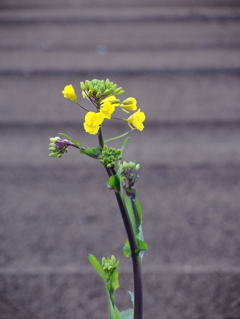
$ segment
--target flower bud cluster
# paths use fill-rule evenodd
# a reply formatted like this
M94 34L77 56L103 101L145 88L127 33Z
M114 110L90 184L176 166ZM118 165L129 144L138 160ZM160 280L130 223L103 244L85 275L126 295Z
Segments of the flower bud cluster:
M115 84L108 79L104 80L93 79L92 81L87 80L84 82L80 82L80 86L82 91L82 94L84 98L91 98L96 101L103 99L110 95L114 95L116 96L120 95L124 93L124 91L121 87L117 87L117 84Z
M112 257L106 257L108 258L103 257L102 260L102 267L105 272L105 273L110 274L115 270L118 265L120 261L116 262L116 259L114 255L110 256Z
M108 168L110 168L114 167L115 163L115 161L118 161L122 159L122 154L121 149L110 148L109 149L107 145L104 146L100 159L100 162L105 166Z
M121 165L120 167L122 171L121 175L124 177L123 181L122 181L124 189L126 190L127 195L133 198L135 198L135 189L134 191L135 184L138 180L139 176L139 173L138 172L140 168L140 164L137 164L131 161L128 163L124 161Z
M50 145L49 150L52 152L48 155L51 157L56 157L60 158L64 155L63 154L68 152L68 146L73 146L78 148L77 145L70 141L66 139L61 139L60 137L56 137L54 138L50 138L51 144L50 142L49 147Z

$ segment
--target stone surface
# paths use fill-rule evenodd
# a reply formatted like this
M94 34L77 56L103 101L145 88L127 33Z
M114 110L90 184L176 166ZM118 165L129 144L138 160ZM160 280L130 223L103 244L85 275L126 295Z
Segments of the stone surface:
M51 266L88 265L86 255L91 252L101 258L101 254L114 254L123 260L122 250L126 237L115 201L114 194L106 188L107 177L104 171L91 167L91 172L86 171L86 164L81 168L75 166L70 168L65 165L55 164L51 167L21 167L12 169L6 168L1 170L1 187L2 191L1 214L1 253L0 266L22 268L43 265ZM145 258L146 271L152 264L156 266L161 264L224 267L238 266L240 257L238 244L240 239L239 232L239 189L240 185L239 174L239 166L234 167L193 167L189 166L181 167L171 166L159 167L155 165L151 168L144 164L138 187L144 212L144 223L145 237L150 249ZM146 185L148 192L144 192Z
M215 124L236 123L240 118L240 110L239 106L240 96L240 79L239 75L215 74L202 75L192 74L184 74L172 75L168 74L156 75L129 76L125 75L98 74L90 73L75 75L34 75L30 76L24 75L1 77L1 116L0 121L1 125L9 125L9 129L15 125L34 125L38 124L45 125L56 125L56 131L53 130L52 134L68 129L74 124L76 128L82 129L82 124L78 124L84 115L80 108L73 103L63 98L61 92L65 85L71 83L75 88L81 104L92 109L87 101L82 99L79 84L81 79L98 77L102 79L108 77L120 86L124 86L125 90L124 99L131 95L137 98L139 107L145 111L148 120L145 127L152 126L148 123L172 124L197 123ZM74 134L80 135L76 130ZM24 126L18 126L20 130Z
M33 317L37 319L44 319L50 317L55 319L93 318L99 319L106 317L107 307L105 295L103 292L101 280L95 276L89 274L75 273L70 271L69 273L56 274L55 272L51 272L43 274L39 273L25 274L18 276L14 274L9 274L1 275L0 286L1 299L0 304L2 311L0 315L0 319L9 319L16 318L23 319ZM145 317L160 317L166 319L174 317L176 319L193 319L209 318L214 319L239 318L238 304L239 302L239 273L209 272L195 272L169 271L169 269L155 272L148 271L145 275L145 286L147 298L145 305L146 310ZM130 305L129 297L117 291L116 296L120 311L132 306ZM129 286L130 274L123 274L121 282ZM38 296L37 301L33 296Z
M2 62L1 72L6 75L11 74L20 74L24 73L28 74L54 73L58 74L70 72L71 73L86 72L99 73L118 73L119 71L128 74L140 75L145 73L173 73L202 72L206 73L219 72L226 72L239 73L240 67L240 49L233 48L226 51L219 49L199 50L196 52L174 51L166 52L149 52L146 59L146 52L141 52L137 53L132 51L126 53L110 52L107 56L102 56L96 59L96 52L79 53L77 52L69 52L66 56L66 52L37 52L33 53L28 51L19 56L19 52L11 51L6 56L6 52L0 52L0 58ZM95 60L94 66L91 62Z

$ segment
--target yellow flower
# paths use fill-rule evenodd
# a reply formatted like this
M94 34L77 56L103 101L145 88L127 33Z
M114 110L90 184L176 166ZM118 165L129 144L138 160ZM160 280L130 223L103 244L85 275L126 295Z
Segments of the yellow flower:
M128 98L122 102L121 106L123 111L127 112L128 113L130 112L125 111L127 110L125 109L133 111L137 110L137 100L135 98L131 97Z
M115 100L116 98L117 97L113 96L113 95L108 97L103 100L103 104L101 108L100 107L100 112L104 118L108 119L112 119L111 118L112 113L115 111L115 106L119 104L111 104L111 101Z
M88 112L85 117L84 128L87 133L92 134L96 134L98 131L104 119L104 118L101 113Z
M62 92L65 98L67 98L72 101L76 101L77 100L77 96L74 89L72 85L67 85Z
M132 125L137 129L141 131L144 129L144 125L142 123L146 118L145 114L144 113L143 111L142 113L140 108L139 110L131 115L127 120L130 127L133 127L130 125Z

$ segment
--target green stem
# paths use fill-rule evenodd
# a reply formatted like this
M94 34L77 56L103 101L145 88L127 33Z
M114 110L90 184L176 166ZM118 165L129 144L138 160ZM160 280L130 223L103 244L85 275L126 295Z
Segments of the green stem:
M134 319L143 319L143 288L142 267L141 258L136 251L138 248L130 218L124 201L122 197L120 192L115 191L115 195L118 203L121 214L125 228L129 242L130 247L133 266L134 286ZM103 149L104 143L102 130L101 126L98 133L99 145ZM109 177L116 175L116 171L112 168L106 168Z
M125 136L134 130L132 130L131 128L131 130L119 136L109 139L104 141L104 143L106 143L110 141L118 139Z
M77 101L75 101L75 103L87 112L89 112L89 110L88 110L84 107Z
M130 247L133 266L134 284L134 319L143 319L143 286L142 271L142 267L141 258L138 253L135 252L138 247L135 238L131 222L124 202L119 192L115 192L115 194L119 207L122 217L125 228L129 242ZM116 173L114 169L110 169L106 168L109 177L115 175Z
M99 128L98 135L99 145L102 150L104 146L103 134L102 131L102 125L100 125L100 130Z

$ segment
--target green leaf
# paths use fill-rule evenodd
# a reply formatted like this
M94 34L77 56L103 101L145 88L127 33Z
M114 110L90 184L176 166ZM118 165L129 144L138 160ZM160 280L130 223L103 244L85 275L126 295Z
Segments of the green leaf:
M131 137L128 137L123 141L121 149L121 150L123 154L123 151L130 138Z
M112 281L112 286L115 292L120 286L118 280L118 275L119 277L118 270L117 268L116 268L111 275Z
M118 309L114 304L111 299L109 292L107 291L108 298L109 304L110 315L110 319L121 319L121 315Z
M141 205L139 201L138 195L136 193L135 201L137 212L138 213L138 217L140 225L142 224L142 209Z
M120 192L120 184L119 179L117 175L117 174L115 175L110 177L107 183L109 187L112 187L116 192Z
M127 309L129 310L122 311L121 314L121 319L133 319L134 313L133 309Z
M99 274L105 283L106 279L106 276L104 270L103 271L102 267L97 259L91 254L89 254L88 257L88 259L92 265Z
M129 258L131 256L131 252L130 245L128 239L127 239L125 243L125 246L123 248L123 252L126 258Z
M136 237L137 245L138 245L138 249L135 250L135 253L140 253L142 251L148 251L148 245L146 244L147 243L141 240Z
M121 314L117 308L115 304L114 308L116 317L116 319L121 319Z
M74 143L80 148L83 146L77 141L73 139L67 135L63 133L57 133L60 135L64 137Z
M117 319L116 316L115 310L111 300L109 296L109 301L110 315L110 319Z
M100 149L98 146L95 146L93 147L80 150L80 153L88 155L90 157L95 158L93 159L97 159L99 158L101 154L101 150Z
M134 293L130 291L128 291L130 295L132 304L134 305Z
M131 199L126 195L125 194L124 198L126 205L129 217L130 218L133 230L135 236L137 235L138 231L136 223L136 221L133 208L132 205Z

